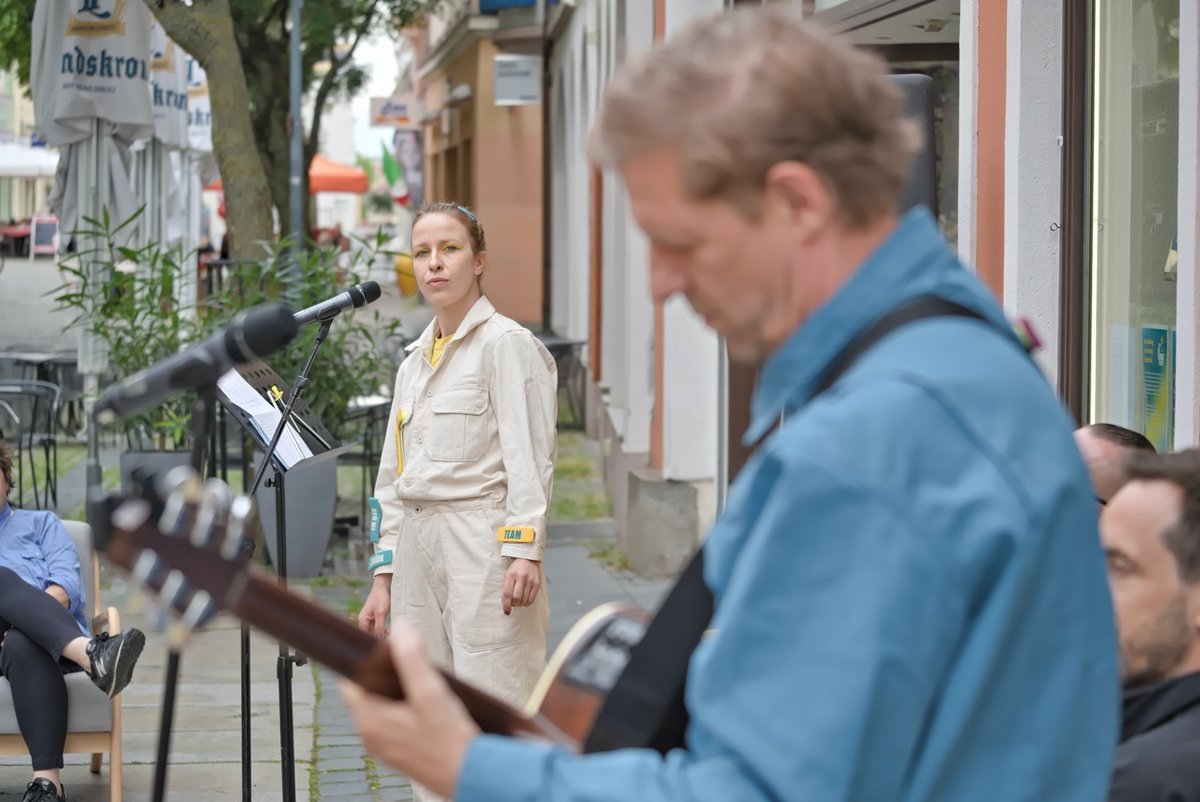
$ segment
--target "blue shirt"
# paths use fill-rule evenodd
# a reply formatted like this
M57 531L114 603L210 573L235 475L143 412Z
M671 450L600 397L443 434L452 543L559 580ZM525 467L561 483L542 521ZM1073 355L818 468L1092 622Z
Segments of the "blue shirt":
M0 567L11 569L27 583L43 591L52 584L62 587L70 599L69 611L77 622L83 635L90 636L83 596L81 572L78 553L70 536L54 512L14 509L5 502L0 510Z
M764 365L752 406L751 441L770 429L783 411L794 410L739 472L726 509L705 542L705 580L715 596L714 634L697 648L689 666L687 747L663 757L643 749L579 757L543 745L486 735L473 740L457 788L458 800L787 800L887 802L894 800L1094 801L1104 798L1118 730L1119 696L1114 628L1089 481L1071 438L1072 423L1032 362L1022 353L992 296L954 257L927 211L908 214L890 238ZM936 318L904 326L863 355L833 388L805 406L820 373L849 340L899 303L933 293L978 310L995 325L964 318Z

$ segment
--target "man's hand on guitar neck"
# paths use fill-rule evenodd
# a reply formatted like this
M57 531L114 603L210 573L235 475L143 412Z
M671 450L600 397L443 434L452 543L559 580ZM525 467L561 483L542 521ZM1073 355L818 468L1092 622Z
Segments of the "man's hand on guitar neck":
M381 639L387 636L387 618L390 611L391 597L391 574L378 574L374 578L371 590L358 616L358 624L360 629Z
M407 698L401 702L370 694L345 679L340 682L341 691L368 752L381 761L443 796L452 797L471 741L481 732L429 658L418 633L410 624L398 621L389 641L393 659Z

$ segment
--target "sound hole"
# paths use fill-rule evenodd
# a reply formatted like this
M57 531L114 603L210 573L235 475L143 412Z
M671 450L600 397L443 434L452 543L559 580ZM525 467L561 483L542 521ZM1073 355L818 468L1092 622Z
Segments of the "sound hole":
M570 663L563 674L564 679L587 690L605 695L613 686L629 660L632 648L643 638L647 625L644 621L620 617L609 622Z

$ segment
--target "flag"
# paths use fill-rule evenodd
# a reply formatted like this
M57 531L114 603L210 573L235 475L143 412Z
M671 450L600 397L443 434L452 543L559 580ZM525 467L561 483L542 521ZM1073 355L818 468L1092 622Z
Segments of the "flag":
M404 170L385 143L381 143L382 155L382 166L384 177L388 185L391 196L397 204L407 207L410 201L410 196Z

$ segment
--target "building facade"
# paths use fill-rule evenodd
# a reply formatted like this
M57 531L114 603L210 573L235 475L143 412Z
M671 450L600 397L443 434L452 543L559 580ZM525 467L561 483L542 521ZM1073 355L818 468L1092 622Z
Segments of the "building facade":
M14 72L0 69L0 144L11 145L20 148L29 147L33 133L34 113L32 101L26 95L26 91ZM48 212L47 200L52 184L52 178L47 176L35 177L5 175L4 165L0 164L0 225L13 220L26 220L35 214Z
M536 102L498 106L495 95L498 57L540 54L540 27L535 24L533 0L447 0L431 17L420 42L417 93L424 108L425 194L429 201L454 201L475 209L486 228L490 266L485 282L486 292L499 311L520 322L541 328L546 314L544 292L542 103Z
M1029 318L1044 343L1038 362L1079 422L1111 421L1143 432L1162 449L1196 445L1200 432L1197 230L1200 224L1200 13L1190 0L797 0L783 3L879 52L897 73L925 72L936 86L932 143L938 177L935 211L947 237L1014 316ZM658 309L648 300L648 252L615 176L597 173L586 160L586 136L605 82L617 66L695 17L734 5L721 0L577 0L549 12L549 324L562 335L587 341L589 429L601 440L617 529L636 569L649 574L670 574L699 539L723 501L725 487L746 456L739 443L754 373L727 365L719 341L676 299Z

